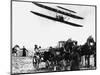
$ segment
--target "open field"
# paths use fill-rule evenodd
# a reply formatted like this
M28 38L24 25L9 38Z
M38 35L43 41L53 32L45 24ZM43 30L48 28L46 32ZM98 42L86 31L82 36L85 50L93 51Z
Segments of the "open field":
M34 72L35 68L33 66L32 61L32 57L12 57L12 73L27 73Z
M43 70L39 69L41 70L36 70L33 65L32 58L33 57L16 57L12 56L12 74L21 73L30 73L43 72L49 72L53 70L46 70L48 69ZM82 67L81 65L80 70L95 70L96 68L92 66L88 68L83 66Z

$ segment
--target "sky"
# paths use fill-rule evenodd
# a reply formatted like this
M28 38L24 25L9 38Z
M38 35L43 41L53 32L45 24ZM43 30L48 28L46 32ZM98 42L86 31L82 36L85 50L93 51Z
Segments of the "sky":
M63 16L67 18L64 20L78 24L83 25L83 27L76 27L66 24L51 20L38 16L30 12L31 11L39 12L40 13L50 16L55 17L57 13L53 12L37 6L33 4L30 2L17 2L13 1L12 4L12 42L13 46L17 44L21 47L25 46L27 49L31 50L33 49L35 44L36 44L44 48L51 46L56 46L59 40L60 41L65 41L69 39L70 38L72 38L72 40L77 40L79 45L85 43L87 38L91 35L95 40L95 7L91 6L86 6L72 5L52 4L44 3L40 3L57 9L63 10L61 11L69 12L56 7L58 5L68 9L70 9L77 12L72 14L78 15L84 18L83 20L76 19L70 18L72 17L65 16ZM69 19L68 21L67 19L68 17Z

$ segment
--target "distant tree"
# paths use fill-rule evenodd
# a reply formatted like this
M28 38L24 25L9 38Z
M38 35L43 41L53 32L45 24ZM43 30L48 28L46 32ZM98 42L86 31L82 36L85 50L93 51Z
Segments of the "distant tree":
M18 52L17 48L20 48L19 45L15 45L12 49L12 53L15 53L17 57L17 50Z

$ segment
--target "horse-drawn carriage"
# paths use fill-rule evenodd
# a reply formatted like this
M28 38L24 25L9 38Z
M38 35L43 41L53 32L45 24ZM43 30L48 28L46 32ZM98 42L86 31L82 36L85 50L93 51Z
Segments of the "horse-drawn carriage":
M55 71L60 70L58 71L64 70L68 70L67 67L68 66L70 66L70 53L65 52L64 49L65 48L50 48L49 51L45 52L47 51L40 53L42 52L38 53L40 52L35 53L35 54L33 58L33 66L38 70L44 69L45 70L50 70Z

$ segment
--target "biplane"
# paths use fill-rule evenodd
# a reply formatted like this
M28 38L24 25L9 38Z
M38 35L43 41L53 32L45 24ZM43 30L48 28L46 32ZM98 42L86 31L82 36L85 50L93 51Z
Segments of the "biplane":
M61 15L56 15L56 17L53 17L43 14L33 11L29 11L34 14L48 19L59 22L71 25L71 26L80 27L84 27L82 25L76 24L65 20L65 17L64 19L63 15L68 16L75 19L83 19L85 18L72 14L73 13L77 13L75 11L67 9L63 7L59 6L56 6L56 7L60 8L58 9L45 5L40 3L35 2L31 2L34 4L39 7L43 8L56 13L63 14ZM70 13L60 10L58 10L61 9L65 10L70 12Z

